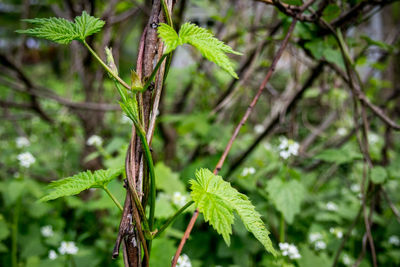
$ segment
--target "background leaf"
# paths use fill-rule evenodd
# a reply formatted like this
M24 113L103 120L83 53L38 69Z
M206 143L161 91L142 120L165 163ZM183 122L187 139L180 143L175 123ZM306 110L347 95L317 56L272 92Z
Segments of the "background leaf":
M380 184L384 182L387 178L388 175L386 169L381 166L376 166L371 169L371 178L372 182L376 184Z
M301 204L304 199L306 191L303 185L296 180L291 180L287 182L284 182L279 179L273 179L268 182L267 189L271 200L274 204L277 210L283 213L285 219L289 224L293 223L294 216L299 213Z

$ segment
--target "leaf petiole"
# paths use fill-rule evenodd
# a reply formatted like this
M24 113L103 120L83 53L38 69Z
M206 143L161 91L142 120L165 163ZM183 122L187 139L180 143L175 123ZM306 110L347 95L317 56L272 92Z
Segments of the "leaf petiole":
M82 40L82 41L85 46L89 51L95 58L103 67L115 80L126 88L126 89L131 90L130 86L117 75L108 67L106 63L103 62L103 61L97 54L87 43L85 40Z
M143 88L140 92L142 92L146 91L148 87L149 87L155 76L164 59L166 58L168 54L163 54L153 71L147 80Z
M120 210L122 213L123 209L123 208L119 202L111 192L106 186L103 186L102 188L108 195L113 201Z
M155 233L153 238L155 238L161 234L178 216L189 207L194 203L194 201L190 201L187 203L182 207L173 215L160 227L160 230Z

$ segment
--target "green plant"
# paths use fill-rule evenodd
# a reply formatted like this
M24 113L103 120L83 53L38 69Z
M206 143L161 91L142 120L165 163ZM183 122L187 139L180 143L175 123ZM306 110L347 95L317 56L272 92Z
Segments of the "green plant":
M153 80L164 59L180 45L187 43L192 45L200 51L202 55L222 68L234 77L239 78L234 71L232 63L225 53L240 54L214 37L210 32L191 23L183 24L178 35L172 27L162 23L158 28L158 34L165 43L167 48L150 75L141 80L134 70L132 71L131 82L132 86L128 86L118 75L118 70L115 65L111 49L106 48L107 62L105 63L87 43L85 39L89 36L99 31L104 26L104 22L83 12L81 16L76 17L74 22L59 18L39 19L31 19L25 21L34 24L35 28L17 31L20 33L27 34L40 38L44 38L62 44L68 44L75 39L82 42L90 52L103 67L114 81L121 99L120 105L127 117L131 119L141 142L150 178L149 185L143 185L150 188L149 204L150 208L148 219L146 215L146 206L143 207L136 189L129 182L129 188L138 211L144 232L143 236L147 239L147 246L144 250L150 253L151 247L151 240L161 234L176 217L192 204L195 203L208 221L224 239L226 243L230 245L231 226L233 222L233 211L237 212L248 230L264 245L265 249L274 255L277 255L268 236L269 233L255 208L244 194L241 194L228 183L223 181L222 177L213 175L209 170L201 169L196 172L197 179L191 181L192 197L194 201L190 201L179 210L162 226L158 229L154 229L155 221L156 197L156 180L151 152L147 138L137 100L137 94L146 91ZM123 208L107 188L107 184L123 172L123 168L83 172L68 178L53 182L49 187L49 193L40 199L43 201L47 201L66 196L75 195L86 189L98 187L104 189L122 212Z

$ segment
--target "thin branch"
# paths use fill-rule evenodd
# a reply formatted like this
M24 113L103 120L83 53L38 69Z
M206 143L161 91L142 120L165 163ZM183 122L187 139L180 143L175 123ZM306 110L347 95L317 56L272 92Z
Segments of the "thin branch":
M228 154L232 147L232 145L238 135L241 128L246 122L250 114L254 108L261 94L266 86L274 71L277 63L286 47L297 22L294 18L278 51L275 56L269 69L255 96L252 101L233 133L221 157L214 170L214 174L217 174L220 170ZM200 210L196 209L186 229L183 237L181 240L172 262L172 267L175 267L177 263L180 254L186 241L189 237L191 231L198 216L199 211Z
M230 163L226 176L229 177L253 151L258 145L271 131L279 121L280 117L288 110L293 107L302 96L307 89L311 87L314 82L319 76L323 70L324 63L320 62L311 70L311 73L304 84L300 90L293 92L283 93L279 99L275 101L273 106L269 115L266 119L264 125L263 125L265 129L254 141L242 154L237 157Z
M154 238L155 238L161 234L178 216L194 203L194 201L190 201L187 203L182 207L172 216L163 224L154 236Z
M34 85L36 84L31 83L32 87L28 91L23 85L7 80L0 76L0 82L9 88L13 89L13 90L33 96L43 98L49 99L54 101L73 110L83 110L106 111L115 111L120 110L120 106L105 103L85 102L75 102L66 98L64 98L54 93L50 90L46 88L39 86Z
M256 94L241 120L235 129L233 134L230 139L222 155L215 168L214 173L218 173L221 169L227 156L231 149L233 143L238 135L241 128L246 122L248 118L255 106L257 102L273 73L275 69L276 65L279 60L289 41L291 35L297 22L294 18L279 49L276 54L268 71Z
M184 236L183 236L172 261L171 267L175 267L177 263L179 257L184 245L185 244L187 239L189 238L191 230L193 229L195 222L197 219L199 214L199 210L197 209L196 209L193 214L191 219L185 231Z

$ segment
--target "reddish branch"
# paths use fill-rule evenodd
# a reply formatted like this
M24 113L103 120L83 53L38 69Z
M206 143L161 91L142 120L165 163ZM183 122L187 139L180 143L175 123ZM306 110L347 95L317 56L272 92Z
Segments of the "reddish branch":
M233 143L237 137L241 128L246 122L248 118L255 106L257 102L273 73L275 69L277 63L281 57L289 41L291 35L298 20L294 18L291 24L280 47L275 56L270 67L255 96L250 104L241 120L235 129L221 157L214 170L214 174L218 174L223 165L226 158L232 147ZM172 262L172 267L175 267L184 245L189 236L191 231L198 216L199 211L196 209L182 238Z

